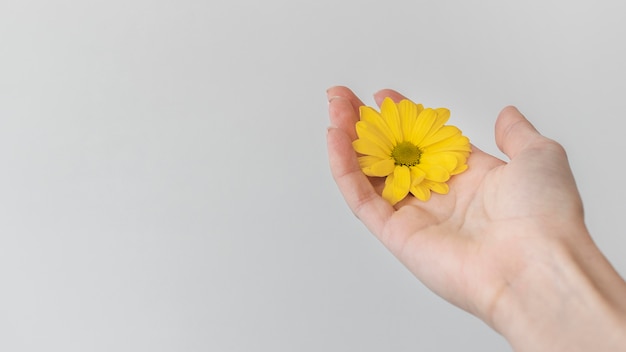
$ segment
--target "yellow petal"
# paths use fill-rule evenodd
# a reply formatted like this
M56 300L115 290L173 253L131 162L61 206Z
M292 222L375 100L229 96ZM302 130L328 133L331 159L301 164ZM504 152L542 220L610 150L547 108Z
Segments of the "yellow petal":
M401 200L408 194L411 183L410 171L408 167L402 166L397 166L394 170L393 174L388 176L385 182L385 186L383 190L382 196L386 199L393 205L394 205Z
M466 164L462 164L458 166L449 174L454 175L456 175L461 173L467 170L468 169L468 165Z
M392 133L398 142L403 141L402 125L401 123L397 105L389 98L385 98L381 105L381 114L389 127Z
M455 168L451 171L450 172L451 175L455 175L465 171L468 167L467 164L467 160L469 156L470 152L447 152L444 154L454 156L457 160L457 164Z
M467 137L461 135L444 140L428 146L423 148L424 153L429 153L448 152L446 151L455 152L471 152L471 147L469 141Z
M423 140L420 146L425 147L456 136L461 135L461 131L457 127L453 126L444 126L439 128L436 132L432 133Z
M426 108L419 114L413 127L410 141L414 144L419 146L430 130L433 124L437 118L437 114L434 110L430 108Z
M365 155L369 155L376 156L382 159L384 159L390 156L388 153L379 146L372 142L368 140L364 139L358 139L352 142L353 148L359 153Z
M426 173L418 167L410 167L411 175L411 186L416 185L420 183L425 179Z
M434 165L424 164L419 164L419 168L425 172L425 179L437 182L444 182L450 179L450 173L443 167L438 165Z
M418 105L407 99L403 99L398 105L398 111L401 121L401 125L403 136L403 140L406 141L410 140L413 128L416 122L418 114L423 110L423 106Z
M372 166L372 165L381 161L385 159L383 159L375 156L366 155L364 156L359 156L358 159L359 164L361 169Z
M448 184L444 183L428 181L426 181L422 186L427 187L431 190L436 193L442 194L446 194L449 192L449 188Z
M436 113L437 116L431 127L431 128L427 136L432 134L434 133L443 126L448 120L450 116L450 112L448 109L444 108L435 108L437 109L433 109Z
M466 163L468 158L470 154L469 152L449 151L445 151L447 152L434 153L437 154L443 154L455 157L457 160L457 164L456 168L457 168Z
M434 109L437 115L432 125L431 125L430 129L426 134L425 139L427 139L431 136L438 132L444 125L448 120L450 116L450 112L448 109L444 108L436 108L438 109Z
M438 165L442 167L451 172L456 169L456 168L459 163L459 158L452 153L447 153L441 152L443 153L424 153L421 157L420 162L424 164L434 165Z
M413 194L416 198L421 200L423 201L427 201L430 199L431 193L429 188L425 187L421 184L411 186L410 190L411 194Z
M359 107L360 116L361 120L369 121L371 122L375 121L383 119L382 118L382 117L376 110L371 107L362 105L364 106Z
M466 161L470 154L470 152L462 151L454 151L450 152L445 152L445 154L450 155L452 155L457 158L458 161L459 159L459 164L463 163Z
M395 164L394 160L390 158L391 159L381 160L366 167L362 168L362 170L367 176L382 177L388 176L394 172Z
M380 147L384 151L390 155L393 147L392 141L387 138L388 137L372 124L366 121L358 121L356 124L356 131L359 138L368 140L374 143Z
M382 196L382 197L393 205L397 203L397 199L394 203L393 190L393 184L394 176L395 175L391 174L385 178L385 185L383 189Z
M370 107L366 106L360 106L360 117L361 121L365 121L374 126L390 141L395 145L398 141L391 131L389 127L382 117L377 111Z
M424 109L423 105L421 104L415 104L417 110L417 114L419 117L419 115Z

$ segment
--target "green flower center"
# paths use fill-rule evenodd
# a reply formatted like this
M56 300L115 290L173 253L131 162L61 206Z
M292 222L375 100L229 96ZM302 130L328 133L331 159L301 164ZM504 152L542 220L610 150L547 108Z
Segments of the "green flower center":
M400 143L395 146L391 153L392 158L395 160L395 165L413 166L419 164L420 159L422 152L419 147L410 142L405 141Z

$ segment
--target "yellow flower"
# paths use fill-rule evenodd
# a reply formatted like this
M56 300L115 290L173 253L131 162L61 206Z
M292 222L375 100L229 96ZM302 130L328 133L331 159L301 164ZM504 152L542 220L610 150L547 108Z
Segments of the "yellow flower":
M367 176L386 177L382 196L393 205L407 196L409 192L422 201L430 200L431 192L446 194L449 190L447 182L451 176L467 170L467 159L471 151L470 142L457 127L445 124L451 115L447 108L425 108L406 99L395 104L390 98L386 98L381 105L380 113L370 107L364 106L360 107L360 120L356 124L356 131L359 138L352 143L355 151L362 155L358 158L361 169Z

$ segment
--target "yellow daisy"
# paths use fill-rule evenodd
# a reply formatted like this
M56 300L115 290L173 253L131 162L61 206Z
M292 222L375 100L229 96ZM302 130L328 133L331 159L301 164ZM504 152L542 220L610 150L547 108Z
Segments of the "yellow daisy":
M451 115L447 108L424 108L422 104L416 104L409 100L403 100L395 104L390 98L386 98L381 105L380 113L367 105L360 108L360 120L355 124L358 137L353 143L354 150L362 155L358 158L362 171L369 176L386 178L382 196L393 205L407 196L409 192L422 201L430 200L431 192L447 194L450 189L446 183L452 175L459 174L467 169L467 159L471 151L470 142L457 127L445 124Z

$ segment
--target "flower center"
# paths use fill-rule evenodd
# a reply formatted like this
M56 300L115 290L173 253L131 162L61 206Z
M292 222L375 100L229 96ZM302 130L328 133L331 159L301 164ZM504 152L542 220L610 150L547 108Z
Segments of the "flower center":
M417 146L410 142L405 141L400 143L395 146L391 153L391 155L395 161L395 164L398 165L413 166L419 164L420 158L423 152Z

